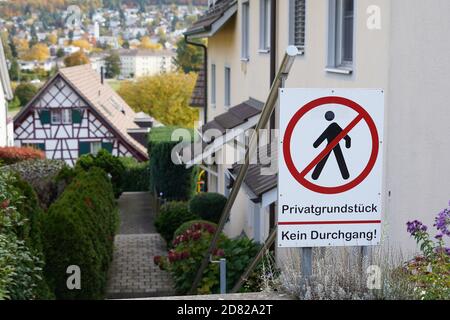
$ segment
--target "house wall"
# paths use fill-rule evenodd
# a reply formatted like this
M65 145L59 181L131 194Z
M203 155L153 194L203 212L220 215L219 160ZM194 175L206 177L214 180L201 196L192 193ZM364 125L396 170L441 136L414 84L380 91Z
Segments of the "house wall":
M5 95L0 85L0 147L3 147L8 145L8 134L7 115L7 102L5 98Z
M56 79L40 96L31 106L27 115L20 123L16 123L14 131L16 146L30 145L44 145L44 149L47 159L54 159L63 160L69 165L73 166L80 155L80 143L85 142L90 142L113 143L112 155L133 157L133 152L117 138L108 128L101 119L90 108L80 97L63 79ZM80 124L71 123L69 124L42 124L40 116L40 112L44 110L56 110L58 109L78 109L82 114L82 120Z
M327 72L329 0L306 0L306 33L305 54L298 56L286 83L286 87L313 88L381 88L385 90L385 115L383 199L384 215L384 244L394 248L401 248L406 254L416 249L415 243L406 232L405 224L408 220L421 219L431 228L435 214L448 204L450 180L446 177L450 150L450 142L447 138L447 128L450 118L448 81L450 66L450 41L445 41L450 25L445 13L450 11L450 1L436 0L432 6L420 0L355 0L354 56L353 73L348 75ZM231 93L231 106L235 105L251 97L265 102L269 89L269 53L259 53L259 1L250 1L250 58L248 62L241 62L241 0L238 13L215 35L209 39L209 92L211 92L211 64L216 64L216 79L217 105L213 107L210 99L208 107L208 120L226 111L224 105L224 66L230 66L232 70ZM278 1L277 60L279 66L289 41L289 0ZM237 202L232 210L236 224L232 223L227 231L237 235L239 229L247 229L239 224L248 218L249 202L244 199ZM372 4L381 8L381 29L371 30L367 27L368 14L367 10ZM218 186L223 185L220 173ZM262 223L268 224L267 214ZM244 231L251 234L253 230Z

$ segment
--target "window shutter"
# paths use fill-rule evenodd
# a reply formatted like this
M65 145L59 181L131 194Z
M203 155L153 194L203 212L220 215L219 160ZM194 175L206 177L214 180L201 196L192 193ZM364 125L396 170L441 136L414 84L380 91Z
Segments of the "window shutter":
M291 22L291 44L296 46L300 48L303 48L305 44L305 21L306 9L305 0L292 0L291 5L291 11L292 9L291 17L292 21Z
M79 142L79 156L85 155L90 153L90 142Z
M72 112L72 122L75 124L81 124L82 122L82 111L78 109L73 109Z
M39 143L38 145L37 143L37 148L42 151L45 151L45 143Z
M43 124L50 124L50 111L48 110L43 110L39 111L39 117L42 125Z
M102 143L102 149L104 149L110 153L112 153L113 149L113 144L111 143Z

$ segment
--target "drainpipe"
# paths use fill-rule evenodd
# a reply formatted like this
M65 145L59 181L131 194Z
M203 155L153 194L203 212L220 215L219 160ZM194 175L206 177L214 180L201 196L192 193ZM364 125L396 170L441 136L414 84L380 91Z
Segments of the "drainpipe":
M189 36L185 34L184 36L185 40L186 43L195 46L200 47L203 49L204 55L204 67L203 65L204 71L205 82L204 95L205 99L204 106L204 123L205 125L208 121L207 117L208 115L207 111L208 101L208 53L207 46L203 44L194 42L191 42L188 37Z
M271 11L270 24L271 28L270 32L270 86L272 86L274 81L276 77L277 69L276 63L277 51L277 0L271 0ZM275 109L271 116L270 121L270 129L275 129L276 125L276 114ZM270 133L270 141L272 140L272 136Z

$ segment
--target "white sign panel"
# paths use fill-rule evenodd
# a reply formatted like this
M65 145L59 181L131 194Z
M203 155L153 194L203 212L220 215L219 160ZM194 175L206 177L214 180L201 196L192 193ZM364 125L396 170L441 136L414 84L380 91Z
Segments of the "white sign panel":
M278 247L368 246L380 244L381 235L382 147L384 112L384 94L382 90L351 89L280 89L280 127L279 172Z

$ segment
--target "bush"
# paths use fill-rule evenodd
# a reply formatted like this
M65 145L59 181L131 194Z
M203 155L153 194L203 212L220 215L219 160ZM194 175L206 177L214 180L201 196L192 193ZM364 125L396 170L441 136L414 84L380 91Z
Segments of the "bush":
M151 131L149 147L150 167L150 174L151 190L160 194L162 193L163 198L172 201L188 201L193 195L195 188L195 180L197 173L197 168L195 167L188 169L183 165L178 165L172 162L171 154L173 149L179 142L170 141L171 132L166 128L156 128Z
M0 147L0 159L4 165L8 165L16 163L22 161L34 159L45 159L45 152L29 147Z
M15 90L15 95L20 101L21 106L25 106L36 94L38 92L38 88L32 84L30 83L20 83Z
M168 243L172 241L175 231L184 223L189 221L198 219L198 216L194 215L189 211L187 203L183 202L178 202L175 201L164 204L161 208L160 213L156 219L155 224L157 230Z
M150 173L149 162L144 162L140 163L133 158L128 157L126 158L119 158L119 159L125 168L123 175L122 182L122 192L131 192L150 191Z
M173 237L175 238L179 236L185 232L189 229L195 224L198 224L209 225L212 227L217 228L217 224L204 220L194 220L183 223L176 231L175 230Z
M37 203L36 197L32 189L25 182L20 181L9 172L5 171L0 171L0 299L43 299L52 298L42 274L43 263L41 247L39 219L41 211Z
M423 300L450 300L450 248L446 248L444 238L450 238L450 207L440 212L435 219L435 226L437 233L434 237L435 241L431 239L428 227L421 222L416 220L407 223L407 230L420 246L421 254L406 264L406 268L409 274L408 279L415 284L415 292L418 299Z
M84 155L78 159L75 169L78 170L84 170L86 171L94 167L102 168L106 173L110 175L115 197L119 198L122 192L122 184L125 168L121 161L116 157L112 156L108 151L101 149L97 155L87 154L89 155Z
M43 209L47 209L58 197L62 192L63 189L56 179L62 169L67 168L67 166L64 161L56 160L28 160L11 165L5 168L18 174L21 178L31 185L37 194L40 204Z
M173 240L174 249L170 250L167 257L155 257L154 262L161 268L170 272L175 282L176 291L180 294L186 294L190 290L205 253L209 247L216 230L216 228L209 223L193 223L191 227ZM235 240L228 239L225 235L221 234L217 243L217 247L212 254L212 259L217 260L225 257L227 260L227 290L231 289L237 281L239 277L245 270L251 260L256 254L258 250L258 246L250 240L243 238ZM207 294L218 293L220 288L219 269L219 264L209 263L197 290L197 294Z
M93 168L88 171L80 171L58 200L51 206L43 221L44 246L46 261L45 273L55 290L56 297L60 299L100 299L104 297L108 269L112 258L114 237L118 224L118 212L111 183L103 170L97 168ZM81 290L68 290L66 284L67 277L66 270L69 265L78 265L82 271L82 283Z
M202 219L216 223L218 223L220 219L223 210L227 201L227 198L220 194L216 193L200 193L192 198L189 204L190 210L193 213L201 217Z

